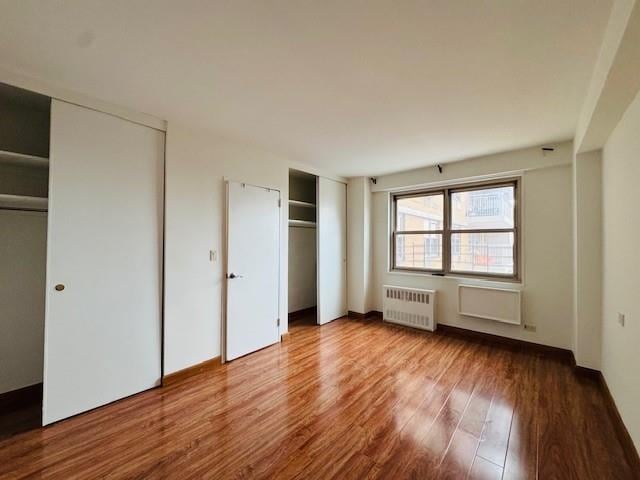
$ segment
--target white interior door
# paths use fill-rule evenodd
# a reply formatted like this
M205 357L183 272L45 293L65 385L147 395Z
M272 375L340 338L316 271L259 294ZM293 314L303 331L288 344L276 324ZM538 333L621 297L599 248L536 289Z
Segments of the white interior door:
M318 323L323 324L347 315L346 228L346 185L323 177L318 177L317 199L317 211L318 285Z
M228 182L227 187L228 196L227 207L227 290L226 343L225 356L227 360L232 360L275 343L279 341L279 264L280 212L279 203L280 195L278 191L235 182Z
M156 386L161 382L161 332L163 219L164 133L96 111L54 100L52 104L51 121L49 212L47 263L43 423L47 424Z

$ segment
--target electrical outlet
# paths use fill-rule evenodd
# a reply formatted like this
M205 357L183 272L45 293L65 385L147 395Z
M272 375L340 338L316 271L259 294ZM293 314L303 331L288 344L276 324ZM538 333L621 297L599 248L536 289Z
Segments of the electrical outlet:
M618 312L618 322L623 328L625 325L625 314L623 313Z
M535 325L525 324L524 327L524 329L530 332L536 332L537 328Z
M213 262L217 261L217 251L215 250L210 250L210 261Z

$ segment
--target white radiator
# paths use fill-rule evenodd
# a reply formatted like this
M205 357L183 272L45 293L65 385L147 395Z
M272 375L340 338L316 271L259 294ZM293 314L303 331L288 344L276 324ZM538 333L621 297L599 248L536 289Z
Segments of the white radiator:
M435 307L436 291L392 286L385 285L383 288L383 320L388 322L431 331L435 331L437 325L435 317Z

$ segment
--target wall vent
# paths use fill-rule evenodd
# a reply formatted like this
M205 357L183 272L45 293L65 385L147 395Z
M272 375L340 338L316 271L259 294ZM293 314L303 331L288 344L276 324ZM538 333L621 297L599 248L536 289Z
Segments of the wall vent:
M459 285L458 290L458 313L461 315L487 319L500 322L519 325L522 323L521 302L521 291L517 289L505 288L494 288L466 285Z
M427 290L384 285L383 288L383 320L388 322L431 331L435 331L437 323L434 317L436 292L432 290Z

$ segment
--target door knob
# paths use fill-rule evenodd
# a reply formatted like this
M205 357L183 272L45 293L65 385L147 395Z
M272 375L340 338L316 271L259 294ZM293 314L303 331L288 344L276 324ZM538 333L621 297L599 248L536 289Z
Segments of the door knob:
M58 291L63 291L65 288L66 287L62 284L58 284L55 286L55 290Z
M231 273L227 275L228 280L229 279L242 278L244 277L242 275L238 275L234 273Z

